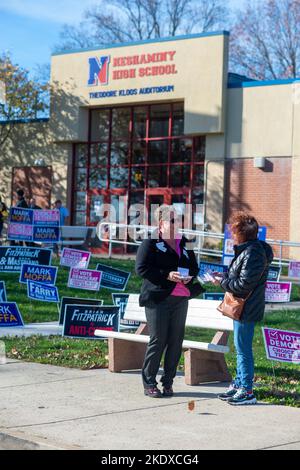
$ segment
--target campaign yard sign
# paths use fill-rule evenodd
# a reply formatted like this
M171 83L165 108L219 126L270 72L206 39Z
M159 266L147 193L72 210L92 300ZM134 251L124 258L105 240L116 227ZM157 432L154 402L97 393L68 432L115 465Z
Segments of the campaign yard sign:
M207 293L203 293L203 299L206 300L214 300L223 301L225 295L224 291L223 293L209 293L205 292Z
M68 287L72 288L88 290L95 291L99 291L100 287L102 273L97 270L91 270L83 269L71 268L68 281Z
M55 243L60 241L60 231L59 227L60 221L60 214L58 210L38 210L18 208L15 207L10 209L10 214L8 228L8 238L11 240L15 240L36 242L43 243Z
M48 266L51 262L52 250L40 248L25 247L0 246L0 272L20 272L23 264L40 265Z
M98 339L100 338L94 336L95 329L102 329L112 331L119 331L119 307L115 306L102 306L80 305L66 305L62 336L77 338Z
M288 275L289 277L294 278L300 278L300 262L295 261L291 261L289 264Z
M129 296L129 294L116 293L112 293L112 297L114 304L115 305L119 307L120 315L120 327L122 327L128 329L136 329L140 326L140 322L129 320L124 319L124 316Z
M91 253L89 252L74 249L68 248L64 248L60 259L60 265L63 266L79 268L84 269L88 268L89 263L91 255Z
M295 332L287 331L268 328L263 327L262 329L267 357L269 360L289 363L300 364L300 332Z
M59 301L59 296L57 287L54 286L41 283L32 281L28 281L27 284L27 294L28 298L35 300L46 302L53 302L58 303Z
M281 267L273 266L271 265L268 272L268 276L267 280L269 281L273 281L278 282L280 278L281 272Z
M102 272L101 287L115 290L124 291L126 288L131 273L110 267L102 264L98 264L96 269Z
M103 300L101 300L85 298L62 297L61 299L60 308L59 325L63 325L64 322L65 308L66 305L83 305L102 306L103 304Z
M267 281L266 286L265 297L265 301L267 302L278 303L289 302L290 300L291 293L292 287L292 283L290 282L273 282Z
M23 263L20 275L19 282L25 284L30 281L38 282L51 285L55 285L56 281L57 274L58 268L51 266L39 266Z
M234 244L230 230L230 225L226 223L224 233L223 252L222 261L223 265L229 266L234 256ZM267 227L263 226L259 227L258 236L259 240L265 241L266 239L267 231Z
M0 281L0 302L5 302L7 301L6 290L5 283L4 281Z
M3 327L9 327L24 326L24 323L21 315L17 305L15 302L0 302L0 328Z

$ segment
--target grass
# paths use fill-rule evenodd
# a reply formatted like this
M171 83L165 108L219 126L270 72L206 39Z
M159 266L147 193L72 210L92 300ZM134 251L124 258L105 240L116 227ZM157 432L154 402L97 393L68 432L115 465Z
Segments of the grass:
M300 310L275 312L267 314L263 323L256 328L254 342L256 381L258 385L256 391L258 399L272 403L300 407L300 367L294 364L274 363L266 359L262 334L260 326L267 325L268 327L279 328L294 331L300 331ZM73 339L52 336L48 337L35 336L28 338L4 338L7 357L21 360L83 369L104 368L108 365L107 341L97 341ZM17 302L25 323L53 321L58 320L58 312L56 304L46 303L34 301L30 302L27 298L26 286L18 282L19 274L1 274L0 280L5 280L8 300ZM111 290L101 289L99 293L66 288L69 269L60 267L57 278L57 286L61 296L96 298L103 299L106 305L112 304ZM214 331L187 328L186 338L191 340L210 341L214 335ZM128 260L107 260L101 260L102 263L134 273L134 261ZM235 357L232 334L229 343L231 352L226 355L226 360L230 371L234 376L235 364ZM139 292L141 281L136 275L132 274L127 286L126 292ZM292 300L300 300L300 286L293 285ZM94 258L91 262L90 268L95 268L99 260ZM209 291L219 291L220 289L213 287ZM183 368L183 356L179 367Z

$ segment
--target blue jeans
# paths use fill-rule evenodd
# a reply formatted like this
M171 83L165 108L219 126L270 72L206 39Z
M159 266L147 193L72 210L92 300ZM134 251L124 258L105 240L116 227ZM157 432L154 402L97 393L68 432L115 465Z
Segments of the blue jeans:
M253 387L254 375L254 360L252 347L254 335L255 322L245 323L234 321L234 343L237 354L237 374L234 383L237 388L244 388L248 391L252 391Z

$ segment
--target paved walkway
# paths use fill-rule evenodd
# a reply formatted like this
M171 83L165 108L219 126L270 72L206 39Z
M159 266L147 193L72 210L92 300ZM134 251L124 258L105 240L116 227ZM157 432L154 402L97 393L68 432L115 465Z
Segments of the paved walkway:
M181 375L176 378L175 386L176 394L171 398L153 399L143 396L139 371L119 374L113 374L106 370L96 370L86 371L8 360L8 364L0 365L0 391L2 398L0 417L0 448L83 449L104 449L108 450L121 449L169 450L206 449L300 449L300 409L262 404L246 407L232 407L216 399L216 394L224 388L224 384L211 384L192 387L186 386ZM189 412L188 403L194 401L194 410Z

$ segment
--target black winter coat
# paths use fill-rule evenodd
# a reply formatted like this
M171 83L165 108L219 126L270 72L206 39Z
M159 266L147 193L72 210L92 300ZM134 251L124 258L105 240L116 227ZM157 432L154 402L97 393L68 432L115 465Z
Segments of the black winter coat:
M258 322L262 320L264 316L265 304L265 287L268 275L269 267L273 259L273 252L271 247L265 242L257 240L252 240L234 247L235 252L235 256L229 267L228 271L224 276L221 285L224 290L231 293L240 298L246 298L252 292L250 296L247 300L244 307L241 322Z
M149 238L143 241L138 250L136 260L136 273L144 279L139 300L141 306L146 306L155 303L161 302L169 296L175 287L177 283L167 280L168 276L171 271L177 271L179 267L188 268L190 276L196 277L199 271L198 264L193 251L185 248L187 240L183 237L180 243L181 253L180 257L170 246L157 236L157 238ZM199 283L193 284L193 280L185 286L191 291L191 298L194 297L205 291Z

